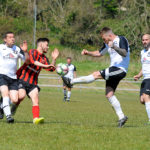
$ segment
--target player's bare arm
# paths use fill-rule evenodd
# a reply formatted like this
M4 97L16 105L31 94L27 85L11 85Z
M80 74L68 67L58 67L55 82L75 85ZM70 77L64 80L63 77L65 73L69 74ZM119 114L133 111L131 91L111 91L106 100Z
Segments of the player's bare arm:
M109 41L108 45L109 47L114 49L117 53L124 57L126 57L127 53L128 52L124 49L118 47L114 45L115 44L111 41Z
M139 80L143 75L142 70L141 68L141 72L140 70L139 74L135 75L134 78L135 81Z
M35 60L34 65L47 69L51 68L51 67L55 68L56 67L52 64L46 65L38 61L36 61Z
M29 55L27 49L28 51L28 46L27 41L22 41L24 42L20 44L20 48L24 51L25 57L25 62L28 63L29 63Z
M94 51L89 51L85 49L83 49L81 53L82 55L86 55L94 57L98 57L102 56L98 50Z
M52 63L51 63L54 67L56 63L56 61L57 57L58 59L59 53L59 52L57 48L55 48L53 52L51 54L52 59Z

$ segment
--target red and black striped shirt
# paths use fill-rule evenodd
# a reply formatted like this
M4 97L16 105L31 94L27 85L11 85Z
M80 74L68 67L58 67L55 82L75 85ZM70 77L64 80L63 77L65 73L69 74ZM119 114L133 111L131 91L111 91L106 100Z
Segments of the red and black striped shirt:
M42 68L43 67L41 67L34 65L35 60L36 61L40 61L39 62L46 65L50 64L48 58L43 54L39 52L35 49L31 49L29 52L29 54L30 64L28 64L24 63L23 66L18 69L17 74L18 79L21 79L30 84L32 84L37 85L38 81L38 76ZM51 69L47 69L45 70L52 71Z

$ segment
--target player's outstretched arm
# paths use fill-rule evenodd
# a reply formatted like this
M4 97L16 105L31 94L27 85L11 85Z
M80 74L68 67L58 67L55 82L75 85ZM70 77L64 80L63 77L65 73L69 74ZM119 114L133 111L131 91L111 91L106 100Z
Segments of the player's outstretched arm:
M23 41L22 45L21 43L20 46L21 50L23 50L25 57L25 62L28 63L30 62L29 57L28 51L26 50L28 50L28 46L27 41Z
M99 57L102 56L98 50L96 51L89 51L85 49L83 49L81 53L81 55L86 55L95 57Z
M36 61L35 60L34 65L47 69L48 69L52 67L55 68L55 66L51 64L47 64L47 65L42 63L38 61Z
M142 72L142 68L140 72L138 73L140 74L135 75L134 78L135 81L139 80L143 75Z

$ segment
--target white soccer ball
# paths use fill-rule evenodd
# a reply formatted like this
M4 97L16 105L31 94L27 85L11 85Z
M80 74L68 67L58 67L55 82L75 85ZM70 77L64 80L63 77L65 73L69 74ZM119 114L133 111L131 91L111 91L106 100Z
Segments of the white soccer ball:
M63 63L59 63L56 68L57 75L58 74L63 76L66 75L68 72L68 65Z

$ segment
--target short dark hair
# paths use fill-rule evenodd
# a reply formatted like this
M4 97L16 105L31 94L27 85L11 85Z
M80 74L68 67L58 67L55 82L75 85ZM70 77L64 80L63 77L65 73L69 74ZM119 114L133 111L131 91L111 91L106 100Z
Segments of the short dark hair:
M3 34L3 38L6 38L8 34L15 34L11 31L7 31L7 32Z
M71 60L73 58L70 57L68 57L66 58Z
M108 27L105 27L101 29L100 34L102 35L106 33L111 31L112 33L112 29Z
M47 38L39 38L38 40L37 38L36 44L40 43L41 42L48 42L49 44L49 39Z

